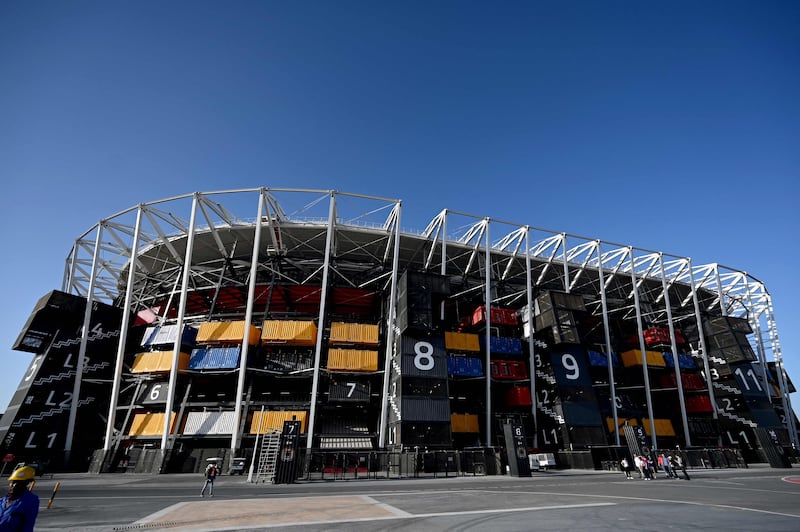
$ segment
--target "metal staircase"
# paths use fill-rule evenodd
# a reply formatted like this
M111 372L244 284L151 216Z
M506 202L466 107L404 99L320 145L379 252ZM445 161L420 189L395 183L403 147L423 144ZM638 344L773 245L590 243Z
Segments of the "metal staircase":
M256 474L253 479L255 483L260 482L264 483L273 481L277 461L280 442L280 432L274 431L263 435L257 466Z

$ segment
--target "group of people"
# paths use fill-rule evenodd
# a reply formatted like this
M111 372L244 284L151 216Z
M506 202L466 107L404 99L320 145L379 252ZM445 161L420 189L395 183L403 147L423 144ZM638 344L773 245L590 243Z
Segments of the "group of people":
M679 479L681 472L686 480L690 480L685 464L682 458L679 454L659 453L655 459L642 455L635 455L631 462L627 457L623 457L620 461L620 468L625 474L627 479L634 479L633 473L636 471L639 479L648 480L657 478L657 471L662 471L666 478Z

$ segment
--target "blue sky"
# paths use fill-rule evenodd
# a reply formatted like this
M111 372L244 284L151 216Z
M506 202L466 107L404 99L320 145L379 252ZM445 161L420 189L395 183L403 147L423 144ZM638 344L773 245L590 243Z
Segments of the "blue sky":
M32 356L9 349L39 297L60 285L65 259L75 239L101 219L139 203L191 192L264 186L334 189L404 200L403 226L423 229L442 207L687 256L697 264L716 262L748 272L765 282L773 296L786 366L800 384L797 234L800 224L800 50L800 3L791 1L394 2L318 1L289 2L21 1L0 2L0 174L3 184L0 230L0 314L0 412L5 408Z

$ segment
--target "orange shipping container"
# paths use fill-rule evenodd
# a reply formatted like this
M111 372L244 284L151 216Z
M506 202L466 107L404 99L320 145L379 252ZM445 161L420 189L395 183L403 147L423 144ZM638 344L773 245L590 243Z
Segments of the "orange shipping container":
M481 351L479 337L477 334L469 333L449 332L449 331L445 333L445 346L448 351L457 351L461 352L465 351L470 352L477 352Z
M343 349L332 349L328 350L328 371L377 371L378 367L378 352L369 350Z
M296 420L301 422L301 433L306 431L307 411L254 411L250 428L250 434L263 434L273 432L282 432L284 421L289 421Z
M316 324L312 321L308 320L267 320L263 322L262 333L262 339L264 343L275 344L284 344L298 346L316 346L317 330Z
M173 351L154 351L137 354L131 368L131 373L161 373L170 372L172 365ZM180 352L178 360L178 371L186 370L188 366L190 355L186 353Z
M676 434L670 419L654 419L654 423L657 436L675 436ZM651 435L650 422L647 418L642 418L642 424L645 430L645 433L649 436Z
M196 340L197 343L235 343L242 344L244 340L245 325L246 321L218 321L214 322L206 322L201 324ZM260 336L260 332L257 327L250 325L248 341L250 345L257 345Z
M331 323L330 344L335 344L348 343L377 346L379 338L379 329L377 325L336 322Z
M478 416L474 414L451 414L451 431L455 433L478 433L479 431Z
M628 425L633 426L639 425L638 424L636 419L627 419L618 417L619 426L618 430L620 435L624 435L624 430L623 428L627 420ZM613 418L606 418L607 426L609 432L613 432L613 428L614 422Z
M643 364L642 352L639 350L630 350L621 354L624 367L639 366ZM667 367L662 354L663 353L651 351L646 351L646 360L649 367Z
M160 436L163 434L164 420L164 413L139 413L134 416L128 436ZM170 433L175 433L175 424L177 417L175 413L171 413L170 420Z

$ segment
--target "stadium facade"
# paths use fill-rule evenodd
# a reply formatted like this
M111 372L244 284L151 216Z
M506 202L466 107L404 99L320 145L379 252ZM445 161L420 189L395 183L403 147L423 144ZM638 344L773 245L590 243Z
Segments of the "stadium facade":
M295 444L307 458L316 451L515 449L521 458L534 450L553 453L563 466L592 467L621 450L731 448L747 461L786 466L798 447L797 421L788 395L795 390L783 369L779 337L769 293L762 282L747 273L716 264L695 265L691 259L444 209L420 233L401 229L402 201L331 191L256 188L193 194L144 203L108 217L77 238L66 262L63 285L40 299L13 348L35 354L0 424L0 453L64 468L110 471L135 465L137 471L196 471L208 456L223 457L230 463L259 449L259 465L284 425L300 428Z

